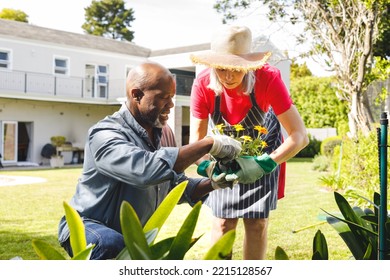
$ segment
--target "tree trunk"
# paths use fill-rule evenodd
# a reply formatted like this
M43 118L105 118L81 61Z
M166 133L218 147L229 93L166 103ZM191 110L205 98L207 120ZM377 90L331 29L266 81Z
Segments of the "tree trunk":
M349 134L350 137L357 137L358 131L362 132L366 137L371 130L371 123L373 122L372 117L371 111L368 103L362 101L363 97L361 93L352 92L351 97L351 102L350 113L348 114L350 131Z

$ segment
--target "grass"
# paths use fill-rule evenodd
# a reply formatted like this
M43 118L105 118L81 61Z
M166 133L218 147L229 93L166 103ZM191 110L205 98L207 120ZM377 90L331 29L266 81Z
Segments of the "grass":
M69 201L74 192L76 183L81 171L80 167L59 169L16 171L1 171L0 175L27 176L34 176L48 179L43 183L4 187L0 187L0 260L6 260L18 256L26 260L39 259L32 247L31 242L34 238L43 240L53 245L66 256L65 252L59 245L57 241L57 225L64 213L62 202ZM335 260L344 260L350 258L350 253L346 246L333 228L323 221L323 214L322 209L332 212L337 211L332 192L324 191L318 184L318 178L323 174L311 170L311 160L294 160L287 163L287 177L285 198L279 200L277 210L271 212L269 227L268 259L274 259L275 247L280 246L286 251L290 259L299 260L310 260L312 252L312 242L315 232L319 229L325 234L329 249L329 258ZM186 259L193 260L202 258L209 248L211 221L211 211L203 205L194 236L203 236L186 255ZM159 235L159 240L175 235L190 210L190 205L182 204L176 207L163 227ZM241 259L242 253L243 227L239 222L234 250L233 259ZM197 176L194 167L190 167L187 171L188 176Z

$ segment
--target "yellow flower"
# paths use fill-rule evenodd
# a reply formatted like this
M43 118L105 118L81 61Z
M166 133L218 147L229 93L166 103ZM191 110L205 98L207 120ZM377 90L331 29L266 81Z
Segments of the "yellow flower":
M247 142L252 142L253 141L252 137L251 137L247 135L244 135L240 137L244 142L244 143Z
M226 126L223 124L220 124L216 125L215 129L221 133L223 133L223 128Z
M229 135L242 143L242 150L240 155L253 156L259 156L263 154L263 149L268 146L266 142L262 139L262 135L268 134L268 130L264 127L258 125L253 128L259 132L256 138L254 139L250 136L245 134L240 136L240 132L244 132L246 130L241 124L237 124L233 126L234 130L236 131L237 135ZM225 128L225 124L218 124L213 131L215 133L216 129L219 133L223 134L223 128Z
M237 125L233 125L233 126L237 133L238 132L243 131L246 129L240 124L235 124Z
M258 125L253 128L256 130L261 134L267 134L268 132L267 128L266 128Z

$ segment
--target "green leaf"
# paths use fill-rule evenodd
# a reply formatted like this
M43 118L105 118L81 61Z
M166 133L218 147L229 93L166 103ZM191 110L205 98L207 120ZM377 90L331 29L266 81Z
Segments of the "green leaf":
M350 228L352 233L355 235L358 240L364 244L363 248L367 248L368 244L370 243L370 239L365 230L361 230L362 228L361 227L367 228L368 223L366 222L357 215L358 211L357 209L354 210L343 196L336 192L335 193L335 199L338 206L345 220L348 224ZM370 226L369 230L372 230L372 227ZM360 213L363 213L363 211L360 211Z
M320 252L316 251L315 251L312 256L312 260L324 260L324 259L321 254Z
M339 218L335 216L331 216L331 215L327 219L328 223L338 232L340 236L344 241L347 246L350 250L353 256L357 259L361 258L363 255L365 250L361 243L359 242L355 236L351 231L348 225Z
M65 215L66 219L70 232L70 244L72 249L73 255L76 255L82 251L86 249L87 244L86 242L85 227L81 218L77 211L71 207L68 203L64 201L63 204L65 211Z
M201 207L202 203L198 201L194 206L182 225L171 246L170 251L166 259L173 260L183 260L186 253L190 248L193 234L197 222Z
M277 246L275 250L275 260L289 260L289 258L286 252L281 247Z
M89 244L86 248L86 249L80 252L71 259L73 260L89 260L92 252L92 250L95 246L95 244Z
M372 257L372 252L373 254L372 249L373 249L371 245L372 244L368 244L366 251L364 254L363 258L361 259L366 260L370 260Z
M325 236L324 236L320 230L318 230L315 235L313 241L313 260L315 256L317 260L319 259L324 260L328 260L329 256L328 255L328 248Z
M145 233L145 237L147 241L148 244L151 244L155 239L158 232L157 228L152 230ZM127 248L126 246L125 248L123 248L121 252L120 252L116 258L118 260L131 260L131 257Z
M153 258L153 259L158 260L163 258L168 254L169 250L171 247L175 237L171 237L160 241L150 247L152 252Z
M126 246L125 248L123 248L121 252L117 255L116 260L130 260L132 259L128 250Z
M373 236L377 236L378 234L360 225L353 223L352 222L335 216L325 211L329 216L331 216L335 219L328 218L329 224L337 230L339 234L343 239L355 258L355 259L360 260L362 259L367 249L367 247L370 243L370 239L365 238L365 236L353 234L355 233L351 229L364 231Z
M151 254L142 226L136 213L133 207L127 201L123 201L120 210L120 220L122 232L124 238L125 244L130 255L131 259L136 260L151 259Z
M43 241L39 240L32 240L32 245L35 251L41 260L65 260L65 257L49 244Z
M184 192L185 188L187 187L188 181L183 181L170 191L156 210L153 214L149 219L143 229L145 233L153 229L157 228L159 231L172 211L179 201Z
M225 260L227 256L231 254L236 235L236 231L235 230L231 230L226 233L210 248L206 254L203 259L206 260Z

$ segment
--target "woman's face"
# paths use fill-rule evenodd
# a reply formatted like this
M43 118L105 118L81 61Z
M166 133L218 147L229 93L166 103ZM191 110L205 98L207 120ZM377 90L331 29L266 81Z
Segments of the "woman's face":
M242 82L245 75L245 72L227 70L221 69L216 69L216 73L218 77L219 80L224 87L228 89L233 89L241 85Z

